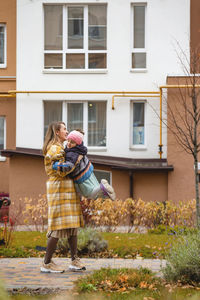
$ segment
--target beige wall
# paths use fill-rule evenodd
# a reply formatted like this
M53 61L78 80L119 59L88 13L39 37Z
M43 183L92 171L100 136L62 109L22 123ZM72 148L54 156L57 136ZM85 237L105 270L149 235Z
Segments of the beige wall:
M0 98L0 115L6 117L6 148L12 149L15 148L16 124L16 102L15 98ZM0 192L4 192L8 193L9 191L9 163L10 159L6 157L6 161L0 161Z
M168 190L167 186L168 182L168 177L167 173L154 173L150 172L146 173L133 172L133 182L132 186L133 190L133 198L138 199L140 198L145 201L166 201L168 198ZM98 169L112 172L112 183L116 193L118 199L125 199L130 197L130 180L129 171L119 170L109 168L111 167L97 166L94 165L96 170Z
M7 76L12 76L12 77L16 75L16 0L0 0L0 23L5 23L7 31L7 68L0 68L0 92L6 92L10 90L16 89L16 78L1 78ZM0 98L0 116L6 116L6 148L10 149L14 149L16 143L15 139L16 133L16 98ZM6 158L6 161L0 161L0 192L9 192L9 158Z
M200 17L199 19L200 13L200 1L198 0L191 0L191 8L190 13L191 17L190 18L190 27L191 45L192 49L196 49L195 48L200 46Z
M169 173L168 180L168 196L169 200L172 200L176 202L181 201L186 201L195 198L195 192L194 169L194 164L192 155L183 150L178 144L170 130L168 130L168 164L172 164L174 167L174 171ZM177 97L180 97L180 93L179 89L168 89L168 101L170 105L174 105L178 104ZM187 79L183 78L179 78L169 77L167 83L172 85L173 84L185 84ZM181 94L184 94L183 90Z
M4 23L6 24L7 32L7 68L3 69L0 69L0 76L15 76L16 74L16 0L0 0L0 23Z
M17 155L10 158L10 170L9 174L10 186L11 210L11 214L12 212L16 213L16 210L19 206L24 207L24 200L26 197L34 199L38 199L42 195L46 194L46 180L47 178L45 173L43 159L39 157L28 156L24 155Z
M168 200L168 190L167 192L168 177L167 173L157 173L153 172L155 173L135 173L134 178L134 198L136 199L140 198L146 202L149 201L158 201L162 202Z

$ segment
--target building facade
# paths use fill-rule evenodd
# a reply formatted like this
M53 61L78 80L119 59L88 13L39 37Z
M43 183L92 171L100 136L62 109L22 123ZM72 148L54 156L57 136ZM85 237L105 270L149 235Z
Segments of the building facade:
M45 193L46 176L44 172L42 149L45 133L50 122L56 120L63 120L69 129L82 128L85 132L85 143L88 148L90 158L94 165L97 178L106 178L113 184L118 198L124 199L128 197L141 198L146 201L186 200L195 196L192 184L192 168L189 163L177 174L181 162L173 156L174 148L168 145L170 135L160 120L160 87L173 82L184 74L177 56L182 48L188 60L190 56L190 42L197 43L198 37L198 1L180 0L175 1L149 0L144 1L116 0L73 0L69 1L37 0L17 0L17 59L16 114L16 148L6 145L3 156L10 158L9 187L10 197L17 202L25 197L37 198L39 194ZM181 190L177 197L176 182L182 184L184 168L190 168L191 187L187 191L187 197L183 198L186 194ZM162 117L166 119L167 115L163 109Z
M11 97L7 95L8 90L16 89L16 0L7 0L9 1L0 0L0 192L7 193L9 192L9 158L5 158L1 153L1 150L8 148L9 149L15 149L16 139L16 101L15 96Z

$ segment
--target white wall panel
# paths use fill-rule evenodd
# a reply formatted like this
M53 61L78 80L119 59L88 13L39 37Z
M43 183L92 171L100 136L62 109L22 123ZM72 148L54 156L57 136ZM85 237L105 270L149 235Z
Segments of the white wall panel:
M71 0L66 3L108 3L107 36L108 53L107 62L107 72L102 74L94 73L68 73L46 74L43 70L43 43L44 39L43 28L43 3L64 3L66 1L18 0L17 5L17 90L72 90L77 91L81 90L96 91L100 90L147 91L158 91L158 87L166 83L166 75L171 74L182 74L182 70L178 60L175 48L179 50L177 46L177 41L184 51L188 51L189 39L190 16L189 0L147 0L147 33L147 72L141 73L131 72L131 4L139 1L121 0L95 1ZM159 99L148 98L147 113L147 148L141 151L130 150L130 100L126 98L115 99L115 110L111 110L111 95L85 95L43 94L18 94L17 99L17 147L42 148L43 138L43 100L108 100L107 111L107 150L98 154L106 155L142 158L159 158L158 152L159 136L159 119L154 111L159 111ZM166 158L166 133L163 134L164 156Z

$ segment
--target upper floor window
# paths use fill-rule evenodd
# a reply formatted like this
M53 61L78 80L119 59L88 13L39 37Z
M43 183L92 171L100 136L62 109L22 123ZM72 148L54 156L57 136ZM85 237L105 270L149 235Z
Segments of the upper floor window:
M135 146L140 146L145 144L145 103L143 102L133 102L133 108L132 112L133 112L132 118L133 122L132 131L132 145Z
M5 68L6 66L6 25L4 24L0 24L0 68Z
M44 56L44 69L60 69L64 70L77 69L106 69L107 65L107 6L103 4L93 5L44 5L44 31L45 35Z
M1 150L5 149L6 145L6 123L5 118L4 116L0 116L0 157L1 155Z
M68 131L76 129L81 129L85 132L84 141L85 145L91 147L106 147L106 101L94 101L74 102L44 101L44 134L47 129L49 124L54 121L58 121L62 120L66 123Z
M141 70L142 69L146 69L146 32L145 28L146 22L146 6L143 4L134 4L133 7L133 27L132 48L132 69L137 69Z

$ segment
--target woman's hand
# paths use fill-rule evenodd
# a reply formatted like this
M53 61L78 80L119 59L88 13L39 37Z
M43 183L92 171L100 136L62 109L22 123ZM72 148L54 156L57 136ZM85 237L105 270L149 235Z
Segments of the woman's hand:
M79 162L80 164L80 162L83 157L83 155L79 155L77 160L75 164L76 166Z

